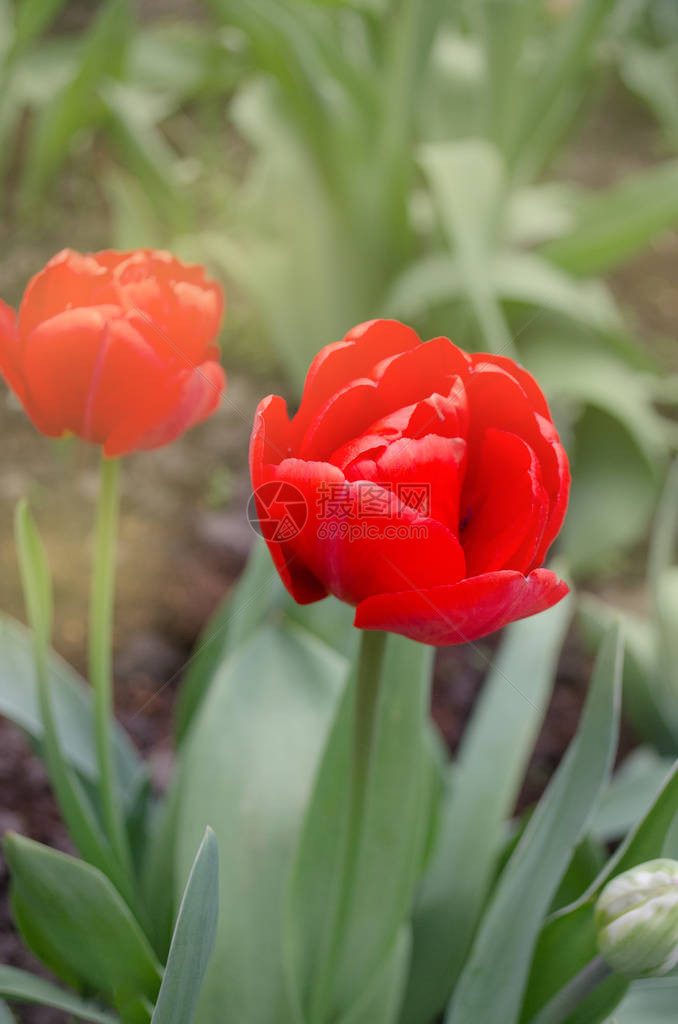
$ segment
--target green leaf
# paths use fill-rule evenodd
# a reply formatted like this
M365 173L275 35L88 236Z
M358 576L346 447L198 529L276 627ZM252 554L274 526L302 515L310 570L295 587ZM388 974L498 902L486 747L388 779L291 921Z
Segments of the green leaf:
M661 125L668 143L674 150L678 142L678 112L675 101L675 96L678 89L678 47L676 43L659 49L644 45L640 42L632 38L627 40L621 50L619 64L622 80L633 91L647 104Z
M576 221L571 231L543 247L542 251L547 258L573 274L586 275L606 272L626 262L643 249L659 234L668 230L678 223L678 161L670 161L643 173L629 177L616 186L581 201L576 209Z
M175 730L178 741L183 741L217 670L227 654L246 641L272 608L282 600L284 589L265 543L260 540L254 547L233 595L222 603L200 637L183 680L179 699Z
M678 460L675 460L670 469L660 501L652 534L648 562L648 583L652 594L656 595L656 587L661 576L678 558Z
M575 319L596 330L609 331L620 327L619 315L611 295L599 281L582 282L572 278L537 255L515 251L487 255L484 267L484 274L494 293L503 300L530 304ZM423 257L397 278L387 298L387 307L395 315L410 319L420 317L436 307L462 297L468 284L461 271L458 258L436 254Z
M321 1004L333 1018L345 1014L367 988L407 918L422 867L430 818L433 766L426 727L432 656L432 649L397 636L389 636L383 672L383 687L378 706L355 870L347 897L345 893L349 820L352 807L352 756L358 675L354 671L333 726L310 800L291 879L287 924L290 947L293 991L307 1021L326 1020Z
M473 1019L489 1024L514 1024L518 1020L532 955L542 922L577 843L585 833L609 777L617 742L622 661L622 647L618 629L610 632L603 643L597 660L592 683L578 731L501 877L478 932L446 1018L446 1024L465 1024Z
M606 841L617 840L625 835L643 818L670 771L674 760L660 756L650 747L639 747L628 756L615 774L609 788L602 799L592 829L592 835Z
M76 995L62 989L39 977L13 967L0 965L0 994L13 1001L23 1002L52 1007L91 1024L116 1024L117 1018L113 1015L97 1008ZM0 1010L0 1023L5 1024Z
M170 114L186 106L187 101L207 95L221 96L231 92L243 70L232 48L227 48L223 36L214 32L209 22L202 24L192 19L154 21L136 31L131 43L126 73L129 81L162 98Z
M355 610L349 605L331 596L325 600L304 606L299 605L287 598L284 603L284 621L292 621L312 633L347 658L352 659L357 649L359 638L359 631L354 628L353 623Z
M484 343L491 351L509 355L513 354L513 341L498 301L491 276L487 274L487 267L496 246L503 208L505 184L505 170L500 153L488 142L476 138L459 142L429 144L422 149L420 161L434 198L442 227L455 254L458 271L466 295L483 336Z
M25 160L25 172L21 184L20 202L23 210L31 210L43 194L52 177L57 173L67 155L74 136L84 129L90 129L100 124L105 114L96 89L108 76L119 77L122 71L125 53L132 25L130 0L105 0L85 36L74 77L51 101L40 115L32 131Z
M63 973L64 966L69 969L68 982L75 976L94 990L113 1000L122 1012L128 1002L141 996L154 1000L160 982L161 970L140 928L129 909L108 879L97 868L13 833L5 837L5 852L11 875L12 898L20 905L19 924L26 940L56 973ZM24 921L30 925L30 934L25 934Z
M608 851L602 842L598 841L588 834L578 844L573 852L570 862L559 886L550 908L552 912L569 905L577 899L593 883L605 864Z
M620 317L610 293L599 281L582 282L572 278L534 253L509 252L497 255L489 269L497 292L502 298L541 307L577 320L597 330L605 331L620 328Z
M43 736L44 757L61 813L76 846L83 857L106 872L123 893L128 893L128 880L113 856L93 807L77 777L71 770L61 751L51 692L49 687L48 656L52 625L52 583L45 552L27 503L23 501L17 505L15 517L15 531L24 597L32 630L34 671Z
M461 970L491 884L505 834L505 819L512 814L527 763L550 698L561 645L571 616L571 603L568 599L547 612L511 626L493 662L476 709L464 737L445 802L433 857L420 889L413 920L414 936L412 967L401 1021L405 1024L427 1024L444 1005Z
M158 130L154 122L153 97L124 83L109 79L99 85L97 95L106 113L108 134L113 140L122 158L146 193L159 216L163 218L170 233L179 235L187 225L187 209L184 195L177 187L176 173L177 157Z
M564 332L562 326L554 325L554 329L541 329L520 346L526 365L539 381L552 402L588 404L604 411L631 433L635 442L649 462L654 462L666 447L665 433L662 423L653 406L652 378L648 372L637 372L648 368L636 363L633 350L626 350L620 345L599 344L589 331Z
M179 804L179 773L175 773L169 788L163 799L155 804L146 825L147 835L140 872L140 889L143 894L144 903L148 910L147 917L150 923L148 935L159 958L164 962L167 957L172 937L176 907L175 896L175 842Z
M52 651L48 660L49 685L52 695L61 750L68 763L89 782L95 783L98 777L96 753L94 748L91 698L89 688L70 666ZM37 742L42 742L43 728L38 703L31 635L24 627L10 617L0 614L0 713L22 728ZM123 730L117 724L114 731L115 752L120 791L127 805L131 806L146 775L143 765Z
M595 901L603 886L612 878L635 865L662 855L678 810L678 763L676 763L646 813L583 895L574 903L556 912L544 925L535 952L521 1020L523 1024L527 1024L538 1010L585 966L597 953L596 932L594 918ZM625 991L624 980L615 976L616 986L612 980L606 984L604 993L614 1002L619 1000ZM593 1022L593 1017L583 1016L582 1023Z
M217 926L219 894L218 889L219 864L217 843L213 831L208 828L196 856L183 896L157 1002L150 1024L191 1024L207 967L214 947Z
M666 570L658 579L656 585L656 607L657 625L660 643L660 679L671 702L674 706L678 700L678 566Z
M51 576L44 548L26 501L18 503L15 518L15 531L22 583L28 617L36 643L44 656L51 639L53 612L53 602Z
M15 6L15 15L14 36L12 51L14 56L23 51L43 32L47 29L59 12L66 5L66 0L20 0Z
M411 936L408 928L404 928L398 935L393 948L381 968L377 970L371 984L360 999L340 1020L337 1024L396 1024L406 981L411 945Z
M415 320L427 314L437 306L447 303L461 294L463 284L460 274L456 258L448 254L434 254L424 256L405 270L395 281L386 299L386 308L391 315L409 321Z
M609 1020L608 1024L675 1024L676 1016L676 1006L678 999L678 980L674 977L667 977L634 982L627 996Z
M177 878L185 877L206 824L214 828L219 844L220 911L215 953L204 983L196 1019L201 1024L211 1024L231 1017L240 1024L280 1024L291 1019L285 991L281 937L284 888L312 780L346 671L345 660L301 629L262 627L232 651L216 675L193 724L182 757L177 834Z
M575 443L570 450L574 485L568 514L561 540L564 555L575 572L605 568L620 549L638 541L644 535L653 509L657 483L656 468L639 448L626 425L599 409L588 407L578 422ZM624 516L619 515L619 509L624 509Z
M562 19L561 26L544 48L542 62L533 79L534 85L530 98L523 108L520 127L515 135L509 161L512 165L518 162L530 164L530 149L536 135L537 139L551 121L559 116L558 102L563 95L574 94L579 83L580 75L590 57L591 50L598 38L603 24L617 0L582 0Z
M0 1000L0 1024L16 1024L16 1021L7 1004L2 1000Z
M148 196L134 175L114 167L104 178L104 185L112 222L114 248L124 250L147 247L162 248L167 240L166 226L155 212Z
M503 0L483 0L477 7L478 34L483 36L486 54L485 117L488 132L503 152L511 152L511 144L520 125L520 114L531 97L531 81L525 73L525 51L533 45L542 19L540 0L522 0L516 3L507 3Z
M623 703L625 714L629 717L640 736L652 743L660 753L674 757L678 740L678 724L677 711L659 686L658 673L658 652L654 625L647 618L637 614L626 613L590 595L583 595L578 610L578 624L587 647L592 651L596 650L605 631L615 621L621 621L624 630L625 644Z
M571 229L574 221L574 208L578 192L577 187L571 183L557 181L515 189L509 197L506 214L506 236L512 246L521 247L533 246L559 236Z

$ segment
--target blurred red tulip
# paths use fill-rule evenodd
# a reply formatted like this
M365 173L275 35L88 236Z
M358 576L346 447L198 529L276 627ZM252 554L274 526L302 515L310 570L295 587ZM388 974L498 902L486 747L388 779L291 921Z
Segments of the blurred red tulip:
M202 267L185 265L165 251L140 250L122 253L108 250L86 255L67 249L56 255L28 284L18 314L0 300L0 371L38 429L52 438L70 434L100 445L108 457L165 445L216 411L226 382L216 341L224 304L219 286L207 278Z

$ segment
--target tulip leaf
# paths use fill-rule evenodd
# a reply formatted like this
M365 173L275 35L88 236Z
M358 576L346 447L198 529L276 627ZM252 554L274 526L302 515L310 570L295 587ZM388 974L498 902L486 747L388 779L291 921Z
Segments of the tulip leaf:
M459 298L463 283L460 277L457 260L451 255L434 253L422 257L403 271L393 284L386 301L387 310L394 316L410 322L428 313L437 306L447 304L453 299Z
M163 800L156 803L146 825L146 837L139 875L139 882L150 924L149 937L158 956L164 961L168 954L172 936L176 909L175 892L175 843L179 798L178 779L176 773Z
M352 753L357 674L354 670L327 744L305 820L291 880L286 922L291 954L292 987L306 1020L313 1023L346 1013L370 983L408 915L421 870L429 826L433 788L433 767L427 722L432 650L401 637L389 636L363 810L360 821L357 859L348 896L344 890L352 793Z
M626 38L619 54L619 73L625 85L647 105L659 122L667 144L674 150L678 141L678 110L676 109L675 98L678 87L678 42L674 38L672 42L659 48L641 43L636 33ZM667 2L664 9L671 10L674 6Z
M45 550L27 502L23 500L17 506L15 514L15 534L21 578L28 620L32 630L35 648L44 660L51 641L53 616L53 597L51 576Z
M648 584L656 603L656 589L660 579L678 558L678 459L672 463L660 501L652 534L648 559Z
M650 243L654 237L678 223L678 161L672 160L637 175L630 176L615 187L582 200L575 207L575 224L568 233L546 245L542 250L549 259L573 274L590 275L608 271L631 258Z
M648 383L651 379L649 372L637 373L637 370L651 371L651 364L636 363L624 344L617 346L596 343L595 337L584 331L566 333L556 324L546 331L541 327L525 337L520 345L526 364L553 402L575 402L579 405L590 405L606 413L624 426L648 461L655 460L665 447L662 423L653 406L652 390Z
M407 971L411 949L411 937L409 928L403 928L398 935L394 945L384 963L376 972L369 986L356 1003L340 1020L337 1024L394 1024L397 1020L407 975Z
M638 864L665 854L664 845L678 811L678 766L677 762L646 813L587 890L576 902L552 915L543 927L535 952L521 1020L524 1024L590 961L597 951L594 918L595 902L604 885L613 877ZM622 998L626 986L622 984L613 985L611 978L605 987L610 997ZM592 1012L587 1000L583 1012ZM594 1018L584 1015L583 1022Z
M624 710L639 734L650 742L658 752L673 759L678 741L678 721L673 704L659 686L657 645L654 623L637 613L624 613L589 594L582 598L578 612L578 625L588 647L594 651L606 629L614 620L622 623L625 639L625 656L623 694Z
M670 976L665 978L656 978L634 982L624 1000L615 1010L607 1024L675 1024L676 1016L676 1005L678 998L678 979Z
M545 613L510 626L498 654L494 659L477 706L464 737L447 797L444 803L436 848L418 895L413 921L414 944L410 976L401 1021L408 1024L427 1024L444 1005L460 972L480 916L501 851L506 819L512 813L529 757L549 701L562 642L573 610L568 599Z
M467 139L462 141L428 144L423 148L420 161L432 192L442 227L455 257L460 281L483 337L483 345L493 352L511 356L514 351L513 340L501 308L492 277L485 272L496 246L505 184L505 169L500 152L486 140Z
M601 840L610 841L619 839L627 834L645 815L673 765L673 759L659 756L651 747L637 747L625 760L616 773L600 804L592 830L592 835Z
M206 975L195 1020L201 1024L233 1018L239 1024L285 1024L293 1019L286 999L281 935L284 888L312 780L348 666L337 653L301 629L264 626L253 631L248 640L231 652L216 674L192 726L184 748L178 794L177 878L186 877L196 846L207 824L213 828L219 844L219 875L220 911L214 957Z
M90 1024L116 1024L117 1018L112 1014L104 1011L85 1001L78 996L28 972L13 967L0 965L0 994L9 1000L34 1004L55 1008ZM10 1016L3 1018L4 1004L0 1003L0 1024L8 1024L15 1019Z
M180 234L186 223L186 199L177 188L172 170L176 161L175 154L151 119L144 115L144 101L149 97L145 91L112 79L107 79L98 87L98 97L107 116L108 131L135 178L144 188L168 230Z
M245 570L233 595L223 602L201 635L182 683L175 729L179 742L183 741L217 670L227 654L231 653L237 645L247 640L271 608L281 600L284 590L265 543L259 540L252 550Z
M10 1010L8 1005L4 1001L0 999L0 1024L16 1024L15 1019Z
M537 72L534 87L521 112L520 125L512 138L511 157L510 163L518 162L530 165L535 136L539 139L551 121L559 116L559 100L564 95L577 95L578 73L588 60L592 48L599 38L601 27L617 0L581 0L568 16L562 19L560 27L544 49L541 65Z
M21 186L20 202L24 210L30 210L41 198L52 176L58 171L66 157L75 135L84 128L90 128L103 122L105 111L97 94L97 86L109 76L118 77L122 71L125 53L132 25L130 0L104 0L84 38L74 76L50 101L41 113L31 131Z
M645 534L653 508L657 485L657 470L629 430L629 424L613 417L601 409L588 406L577 425L576 439L571 452L571 460L574 484L567 518L561 539L564 554L574 571L581 572L605 568L620 549L637 541ZM617 514L620 508L624 508L624 516Z
M357 649L359 638L359 631L352 626L356 609L332 596L322 601L304 606L298 605L290 599L286 600L284 606L285 621L292 621L315 635L349 659L353 657Z
M14 38L12 46L13 56L25 50L28 45L45 31L66 3L66 0L24 0L19 4L15 5Z
M216 934L218 910L218 875L219 871L217 841L212 830L208 828L194 861L182 899L158 998L150 1024L191 1024L206 970L213 950Z
M496 255L490 270L497 294L505 299L541 307L577 320L597 330L608 331L619 329L621 325L620 316L611 295L602 283L596 280L583 282L571 277L562 270L535 254L517 251Z
M61 750L67 762L89 782L97 782L98 770L93 738L93 722L90 692L85 683L70 666L53 651L49 654L48 671ZM37 694L32 636L26 629L10 617L0 614L0 713L22 728L39 743L42 739L43 731ZM133 803L146 774L142 763L122 729L116 726L114 732L115 755L121 793L128 806Z
M296 623L344 655L351 656L356 646L357 631L352 627L353 609L331 596L323 602L302 607L296 604L285 590L265 543L259 540L254 546L245 570L232 596L222 603L202 634L182 684L176 726L177 738L182 742L218 668L228 654L248 639L257 626L283 613L286 621Z
M131 1001L142 997L154 1000L160 983L161 970L140 928L129 909L109 880L93 866L16 834L8 834L5 839L5 852L11 875L11 893L19 926L27 942L48 966L70 983L76 979L115 1002L121 1011Z
M617 743L622 665L622 645L618 628L607 633L597 659L591 687L577 733L501 876L477 934L446 1017L446 1024L465 1024L473 1019L487 1024L514 1024L518 1020L533 951L542 923L577 844L585 833L608 781Z

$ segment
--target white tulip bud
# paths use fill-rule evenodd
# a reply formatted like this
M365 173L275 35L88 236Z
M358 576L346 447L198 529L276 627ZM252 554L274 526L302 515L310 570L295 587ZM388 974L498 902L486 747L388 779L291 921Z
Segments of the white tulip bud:
M664 975L678 965L678 860L658 859L637 866L615 877L604 888L597 902L595 913L599 951L602 958L616 972L630 978L650 977Z

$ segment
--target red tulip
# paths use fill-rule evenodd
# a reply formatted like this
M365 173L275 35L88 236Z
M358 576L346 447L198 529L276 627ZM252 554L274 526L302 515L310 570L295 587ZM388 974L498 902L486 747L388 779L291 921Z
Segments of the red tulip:
M106 455L111 457L167 444L215 411L226 383L216 342L224 302L218 285L206 277L202 266L186 266L167 252L145 250L123 253L108 250L86 256L66 249L54 257L28 284L18 315L0 300L0 371L38 429L52 438L71 433L102 446Z
M282 581L298 603L311 603L331 593L356 606L355 623L360 628L393 631L426 643L441 645L476 639L512 621L554 606L569 588L553 572L540 567L563 522L569 491L569 465L541 391L530 374L508 358L484 354L469 355L442 337L422 344L415 332L394 320L365 323L319 353L308 372L300 409L290 421L282 397L268 396L258 408L249 452L257 515Z

